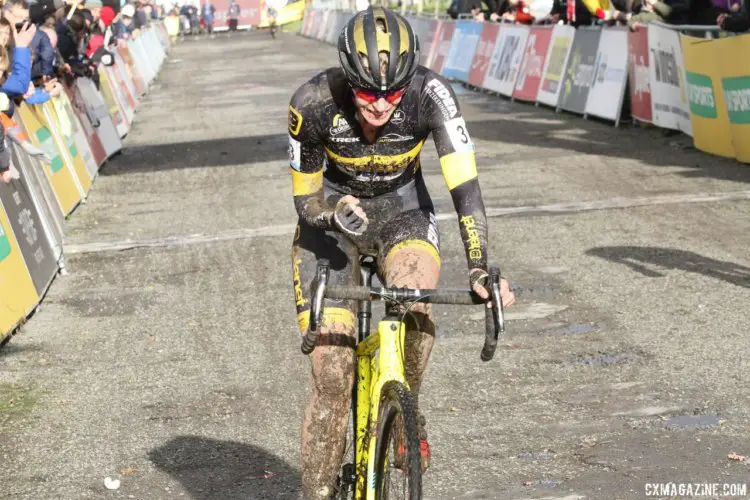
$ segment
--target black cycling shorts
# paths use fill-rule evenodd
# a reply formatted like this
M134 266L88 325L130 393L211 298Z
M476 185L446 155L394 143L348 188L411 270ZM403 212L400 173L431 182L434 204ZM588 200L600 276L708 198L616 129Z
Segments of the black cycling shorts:
M296 230L292 250L293 278L298 321L301 334L306 333L309 322L310 288L316 273L318 259L328 259L330 263L329 285L360 285L359 255L375 256L381 281L390 258L396 251L405 248L419 248L433 255L439 265L439 236L433 206L421 176L419 174L413 181L393 192L370 198L360 198L360 205L368 218L369 223L364 235L351 237L334 230L324 230L312 227L300 219ZM354 332L356 307L355 301L338 301L327 299L322 325ZM336 191L333 185L324 181L324 195L329 205L333 207L344 194Z

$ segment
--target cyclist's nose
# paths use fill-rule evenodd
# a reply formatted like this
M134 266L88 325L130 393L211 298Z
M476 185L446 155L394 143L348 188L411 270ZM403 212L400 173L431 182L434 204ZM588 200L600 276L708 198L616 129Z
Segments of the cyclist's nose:
M380 97L377 101L373 103L373 106L376 112L381 113L382 113L388 110L390 106L390 104L384 97Z

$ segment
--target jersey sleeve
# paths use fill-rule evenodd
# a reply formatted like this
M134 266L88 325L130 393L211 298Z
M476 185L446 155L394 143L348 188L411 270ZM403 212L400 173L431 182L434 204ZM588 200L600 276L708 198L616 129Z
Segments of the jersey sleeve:
M325 201L323 193L323 168L325 160L325 153L316 122L316 107L320 105L313 82L309 82L297 90L290 101L288 124L290 168L295 207L300 218L312 226L324 229L330 228L333 210Z
M478 179L473 144L453 90L445 79L433 73L425 79L423 91L421 120L432 134L438 154L444 179L451 194L458 217L460 229L469 268L487 269L487 220Z

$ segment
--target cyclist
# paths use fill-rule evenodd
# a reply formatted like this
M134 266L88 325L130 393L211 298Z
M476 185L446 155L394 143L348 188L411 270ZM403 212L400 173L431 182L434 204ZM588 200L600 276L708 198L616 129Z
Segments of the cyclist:
M276 22L277 12L274 7L269 6L267 9L267 15L269 24L269 28L272 38L276 39L275 38L276 31L277 27Z
M438 230L433 208L423 179L419 153L429 133L433 135L443 174L455 206L468 264L469 285L478 295L487 299L487 223L476 170L473 146L455 95L446 79L419 65L419 41L407 21L389 10L373 6L356 14L343 29L337 43L341 68L331 68L315 76L296 91L289 106L289 149L294 200L299 219L292 250L293 276L299 327L303 335L308 327L310 302L309 291L319 257L331 261L329 283L336 285L359 285L359 254L377 257L379 279L387 286L427 289L437 287L440 268ZM318 346L311 356L313 391L303 421L301 457L303 495L310 500L331 497L343 456L354 369L355 304L351 301L327 301ZM405 370L410 389L417 395L434 340L435 327L428 304L417 304L406 320ZM423 418L419 418L423 468L428 468L430 456ZM505 279L501 284L503 303L509 307L515 300Z

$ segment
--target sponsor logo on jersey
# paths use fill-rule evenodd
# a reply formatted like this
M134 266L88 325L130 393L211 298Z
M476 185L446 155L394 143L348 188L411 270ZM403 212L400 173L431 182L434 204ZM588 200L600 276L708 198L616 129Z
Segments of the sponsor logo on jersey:
M405 120L405 114L402 110L398 109L393 113L390 122L396 125L403 123Z
M351 126L346 119L341 113L337 113L333 118L332 125L329 130L330 134L335 136L347 131L351 130Z
M292 106L290 104L289 109L289 118L288 120L289 132L294 135L298 135L301 129L303 121L302 115Z
M452 98L450 90L437 79L432 79L427 84L427 92L428 94L438 106L446 120L455 117L458 113L458 108L454 99Z
M388 133L379 138L377 142L403 142L413 140L415 136L407 135L403 135L395 133Z
M482 259L481 243L478 230L476 228L476 223L473 216L464 216L459 220L463 225L466 232L470 259L477 260Z

